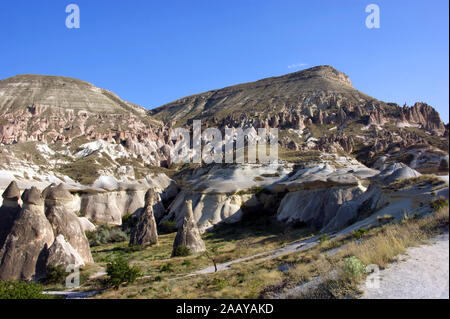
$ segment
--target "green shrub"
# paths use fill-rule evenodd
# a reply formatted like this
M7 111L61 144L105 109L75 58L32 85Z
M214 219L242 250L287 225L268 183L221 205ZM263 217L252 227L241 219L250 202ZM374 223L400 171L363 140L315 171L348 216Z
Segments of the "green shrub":
M218 278L214 278L212 281L212 285L216 286L216 288L220 289L218 290L225 288L227 284L227 280L226 279Z
M162 272L173 272L173 264L169 262L169 263L165 264L167 265L162 265L159 267L159 271Z
M352 257L344 258L344 262L343 271L347 278L356 280L360 279L365 272L365 266L359 259L354 256L350 256Z
M108 277L107 284L112 286L117 289L122 283L133 283L140 275L140 270L136 267L131 267L128 262L122 257L118 257L113 261L107 264L106 270Z
M172 233L177 231L176 222L167 220L163 221L159 224L159 233L168 234L168 233Z
M124 250L126 253L130 253L140 251L145 250L145 247L144 246L136 245L132 245L134 246L129 246L124 248Z
M327 234L323 234L319 237L319 241L321 245L322 244L329 240L329 236Z
M182 257L189 256L191 253L190 249L188 247L181 245L177 247L174 252L174 256L178 257Z
M435 199L430 202L430 205L433 210L436 211L440 209L448 206L448 201L446 198L442 197Z
M21 281L0 281L0 299L48 299L53 297L51 296L42 294L43 288L40 284L32 283L28 283Z
M58 265L54 266L55 265L49 265L46 270L47 274L45 278L41 281L45 284L59 284L64 282L68 274L67 273L62 265Z
M112 227L106 224L103 225L98 226L96 230L92 232L86 232L86 235L89 241L90 246L92 247L110 243L121 242L129 240L126 234L120 227Z
M364 228L361 228L357 230L353 233L354 238L358 240L362 238L368 231L368 230Z
M184 260L182 264L183 266L187 266L187 267L191 266L192 263L191 260Z

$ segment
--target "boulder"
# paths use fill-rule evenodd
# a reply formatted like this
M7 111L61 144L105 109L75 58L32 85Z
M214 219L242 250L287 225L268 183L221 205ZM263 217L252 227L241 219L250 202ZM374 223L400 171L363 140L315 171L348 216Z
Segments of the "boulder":
M45 200L46 205L46 209L45 213L51 225L56 236L62 234L64 237L83 259L84 263L92 263L93 259L91 253L88 240L83 229L83 227L77 215L66 208L71 206L71 202L72 196L64 186L62 183L56 187L50 189Z
M0 260L2 261L0 267L0 280L23 280L27 281L39 279L45 276L46 270L45 260L47 253L47 248L54 242L54 236L52 227L44 213L44 202L39 191L34 186L24 192L22 196L23 206L18 217L15 222L0 251Z
M339 230L355 222L360 219L368 216L373 213L376 209L378 203L382 194L382 190L379 186L375 184L371 184L365 192L359 196L352 200L346 202L341 205L338 209L335 215L329 222L321 231L324 232L330 232Z
M48 254L46 264L47 266L52 265L54 266L59 265L63 266L64 268L70 265L79 266L83 266L84 262L82 258L74 248L65 240L63 235L58 235L53 243L48 250Z
M335 216L340 206L346 202L350 201L364 193L360 187L350 186L340 187L335 185L334 187L313 189L305 189L289 193L284 196L278 208L277 217L278 221L290 224L304 224L312 228L320 229L331 221Z
M182 190L173 201L168 208L168 213L161 221L172 219L177 223L177 228L181 227L184 221L186 207L185 202L190 199L193 203L194 218L198 226L200 233L204 232L217 224L222 223L230 224L238 222L242 219L243 213L241 207L251 200L255 198L255 194L235 194L205 193L193 192Z
M404 179L421 176L421 174L415 170L407 166L394 170L389 176L388 176L382 181L387 184L388 184L393 182L399 179Z
M158 243L158 236L156 223L154 213L154 206L160 199L159 194L154 191L153 189L149 189L145 196L145 206L143 211L140 215L138 221L136 225L131 232L130 241L129 245L149 246Z
M185 204L185 214L182 226L178 230L177 234L174 241L173 248L172 256L174 256L176 249L180 246L184 246L188 248L191 253L198 253L202 252L206 250L205 244L201 238L197 225L194 219L192 208L192 201L188 200Z
M133 214L144 208L144 199L145 191L140 189L136 190L129 190L112 191L108 192L101 192L89 194L83 194L81 201L80 214L98 223L106 223L112 225L122 225L122 217L127 214Z
M2 205L0 208L0 248L2 247L6 238L10 232L14 222L18 216L21 208L18 201L20 197L20 191L15 181L12 181L6 189L2 195L3 199Z

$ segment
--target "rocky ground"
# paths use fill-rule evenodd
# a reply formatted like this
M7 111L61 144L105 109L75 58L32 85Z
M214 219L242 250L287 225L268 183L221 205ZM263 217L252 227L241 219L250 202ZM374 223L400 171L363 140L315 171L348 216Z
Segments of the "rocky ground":
M369 299L433 299L437 298L442 299L449 299L449 233L431 239L428 244L408 249L406 255L399 257L399 261L385 269L380 271L380 284L379 288L367 288L363 286L364 294L362 298Z

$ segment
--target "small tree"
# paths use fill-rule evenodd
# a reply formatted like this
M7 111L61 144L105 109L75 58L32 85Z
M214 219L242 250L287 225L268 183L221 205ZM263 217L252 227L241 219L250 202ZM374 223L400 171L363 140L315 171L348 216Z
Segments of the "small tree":
M107 264L107 268L106 270L108 277L107 283L117 289L119 288L120 284L125 283L133 283L140 275L140 270L136 267L130 267L129 262L122 257L118 257L112 262Z
M205 251L205 253L206 257L211 260L214 266L216 272L218 271L217 264L217 247L213 247L215 248L212 248L208 251L209 250Z
M45 284L59 284L65 281L66 278L68 274L67 273L62 265L48 265L46 269L47 273L46 277L41 281Z

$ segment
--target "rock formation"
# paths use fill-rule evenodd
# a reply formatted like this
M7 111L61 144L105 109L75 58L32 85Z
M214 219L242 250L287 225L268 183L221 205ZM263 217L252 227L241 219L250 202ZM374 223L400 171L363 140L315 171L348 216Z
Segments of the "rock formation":
M56 236L62 234L64 237L83 259L84 263L92 263L93 261L89 245L88 239L87 239L77 215L68 209L68 207L72 207L72 203L73 197L64 186L65 185L61 184L50 189L45 200L46 209L45 213L53 229Z
M82 258L74 248L66 240L65 242L64 236L61 234L55 238L55 240L48 250L46 264L47 266L51 265L55 266L59 265L65 268L70 265L77 266L83 266L84 262Z
M159 201L159 195L153 189L149 189L145 196L145 206L143 211L139 217L136 225L133 229L130 236L130 241L129 245L132 246L136 245L143 246L149 246L158 243L158 236L156 223L154 213L154 205Z
M44 202L40 192L34 186L31 189L25 190L22 195L23 207L10 232L6 239L4 244L0 251L0 258L1 262L0 269L0 280L25 280L27 281L41 278L45 275L46 269L45 261L47 252L46 248L50 246L54 240L53 230L51 225L44 214Z
M277 215L277 219L282 222L289 224L303 224L318 229L320 229L331 221L342 204L353 199L362 194L362 190L354 186L344 187L336 187L312 189L301 190L288 193L283 199L280 204Z
M96 230L96 226L85 217L78 217L79 220L81 225L84 232L88 231L91 232Z
M21 208L18 201L20 197L20 191L15 181L12 181L6 189L2 195L3 199L2 205L0 208L0 248L2 247L7 236L10 232L14 222L18 216Z
M178 230L177 234L174 241L173 248L172 256L174 256L176 250L179 246L183 246L188 248L192 254L198 253L202 252L206 250L205 244L201 238L197 225L195 221L192 209L192 200L187 200L185 206L186 204L186 212L184 218L183 224Z

